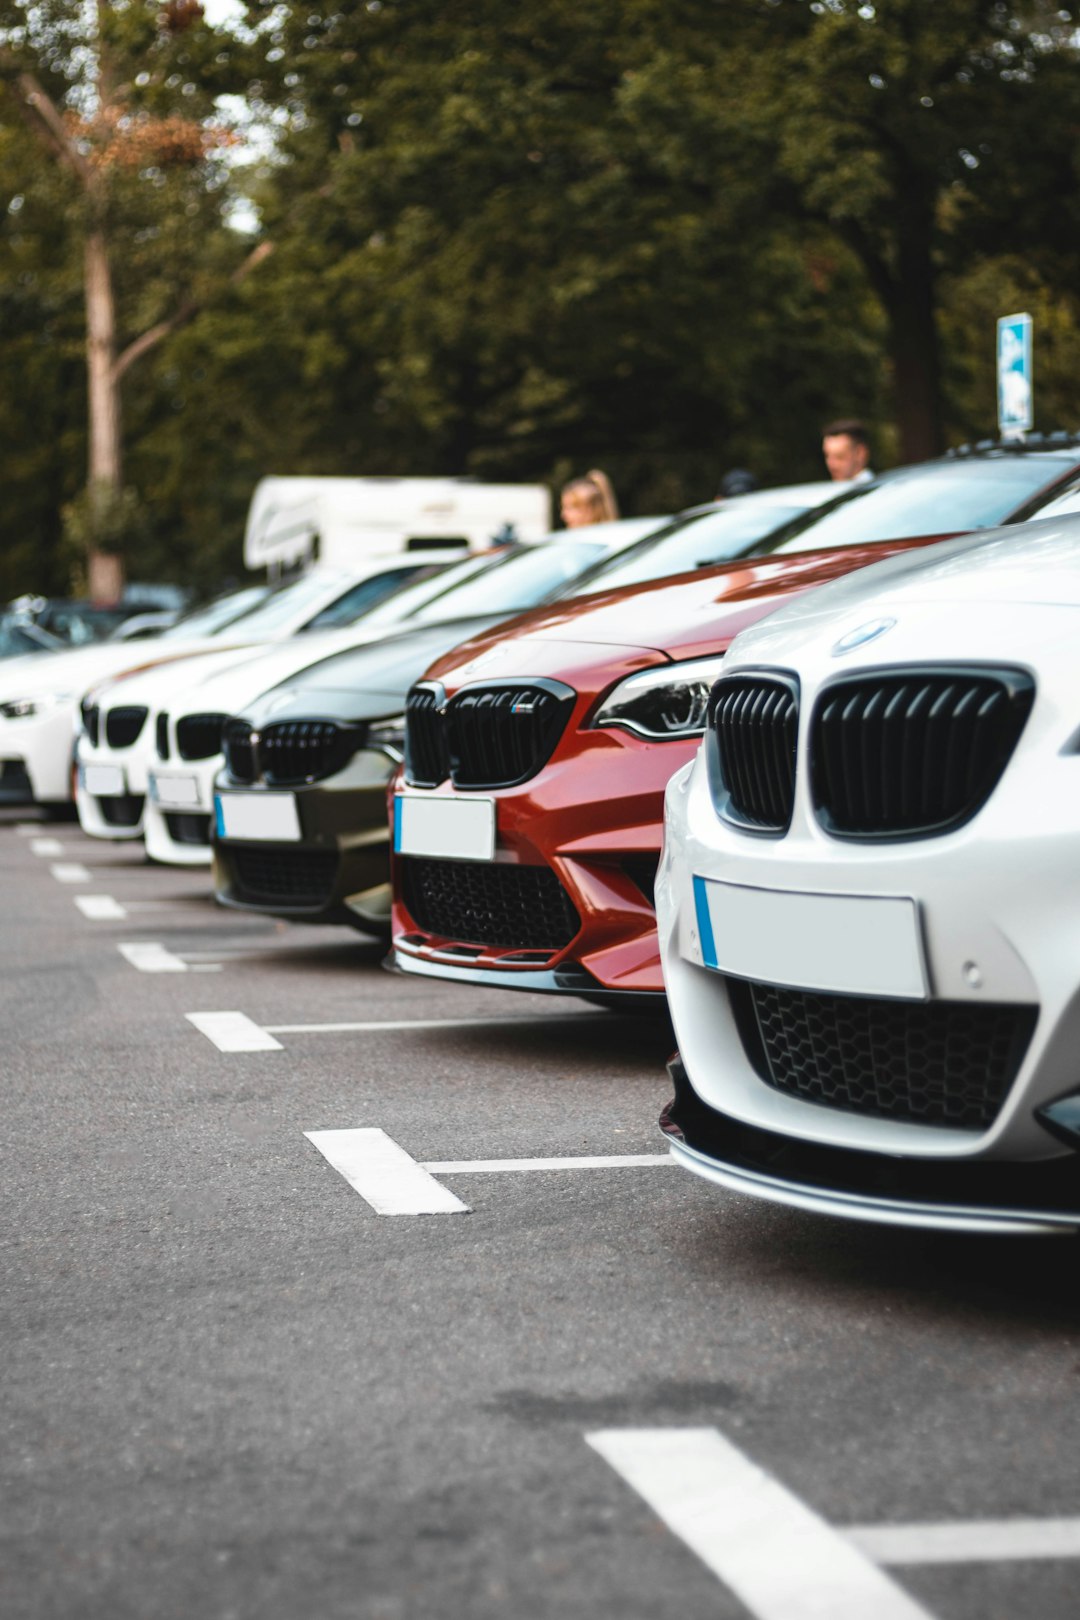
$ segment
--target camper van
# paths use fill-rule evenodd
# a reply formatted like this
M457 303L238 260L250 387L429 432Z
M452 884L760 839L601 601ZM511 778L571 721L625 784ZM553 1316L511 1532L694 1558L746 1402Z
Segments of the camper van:
M538 541L551 531L551 495L545 485L484 484L463 478L327 477L268 476L257 483L247 520L243 557L248 568L267 568L272 576L316 562L352 567L361 558L406 550L481 551L495 543Z

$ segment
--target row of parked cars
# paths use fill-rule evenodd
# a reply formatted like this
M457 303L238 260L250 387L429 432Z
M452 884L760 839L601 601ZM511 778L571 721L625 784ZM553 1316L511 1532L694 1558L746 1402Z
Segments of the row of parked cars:
M217 622L183 621L128 666L89 667L104 649L51 657L0 678L0 798L76 799L83 828L97 838L143 838L153 860L208 867L221 904L305 922L343 923L389 940L389 964L413 976L575 996L632 1014L672 1016L679 1046L661 1126L679 1160L700 1175L767 1199L875 1220L967 1229L1053 1231L1080 1228L1080 1078L1072 1073L1080 998L1080 954L1070 876L1080 801L1080 705L1074 649L1080 586L1080 440L1063 435L1024 445L987 443L859 485L792 485L661 518L592 527L451 562L395 563L353 578L316 572L256 603L217 604Z

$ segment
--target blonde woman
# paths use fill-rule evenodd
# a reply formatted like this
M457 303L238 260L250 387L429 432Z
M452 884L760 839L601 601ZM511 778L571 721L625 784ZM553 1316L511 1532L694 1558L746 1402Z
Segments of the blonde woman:
M569 528L616 520L620 514L612 486L606 474L598 469L594 469L566 484L561 491L560 511L563 524Z

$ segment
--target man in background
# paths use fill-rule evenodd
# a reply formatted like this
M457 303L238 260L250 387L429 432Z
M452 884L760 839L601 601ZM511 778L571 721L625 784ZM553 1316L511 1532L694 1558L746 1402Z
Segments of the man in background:
M869 438L865 425L857 419L840 419L825 426L823 430L822 451L830 478L836 481L867 482L874 476L869 466L870 457Z

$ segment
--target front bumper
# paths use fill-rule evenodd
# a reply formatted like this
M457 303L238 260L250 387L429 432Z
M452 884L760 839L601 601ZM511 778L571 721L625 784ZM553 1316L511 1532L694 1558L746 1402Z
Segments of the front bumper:
M55 703L41 714L14 719L0 716L0 803L12 804L39 803L69 803L74 795L72 784L77 703L72 699Z
M294 799L301 832L301 840L288 842L226 838L216 831L212 851L215 895L222 905L303 922L347 924L383 938L389 931L389 832L386 809L386 782L394 763L381 754L364 749L343 775L347 778L368 775L367 782L329 780L287 790L256 787L245 789L223 777L218 780L222 789L265 795L289 792Z
M130 748L114 749L102 744L93 745L85 733L80 735L76 747L75 799L81 826L88 835L105 840L134 840L142 837L146 797L147 761L144 732ZM108 792L90 791L107 777L112 777Z
M406 972L479 984L568 994L662 999L664 993L653 904L653 879L659 857L663 796L668 779L694 752L696 740L650 743L620 729L569 731L540 773L519 786L477 795L458 793L448 782L429 790L406 788L407 794L430 801L487 797L495 801L496 845L494 862L426 862L434 879L445 883L448 900L438 923L420 897L416 856L394 856L394 937L396 965ZM444 919L457 886L479 885L496 892L501 877L507 892L505 902L497 892L487 909L501 908L508 916L484 938L482 921L456 934ZM530 914L529 886L519 883L524 899L513 891L522 872L536 873L553 896L556 884L568 920L562 931L537 932ZM513 907L521 912L521 932L514 936Z

